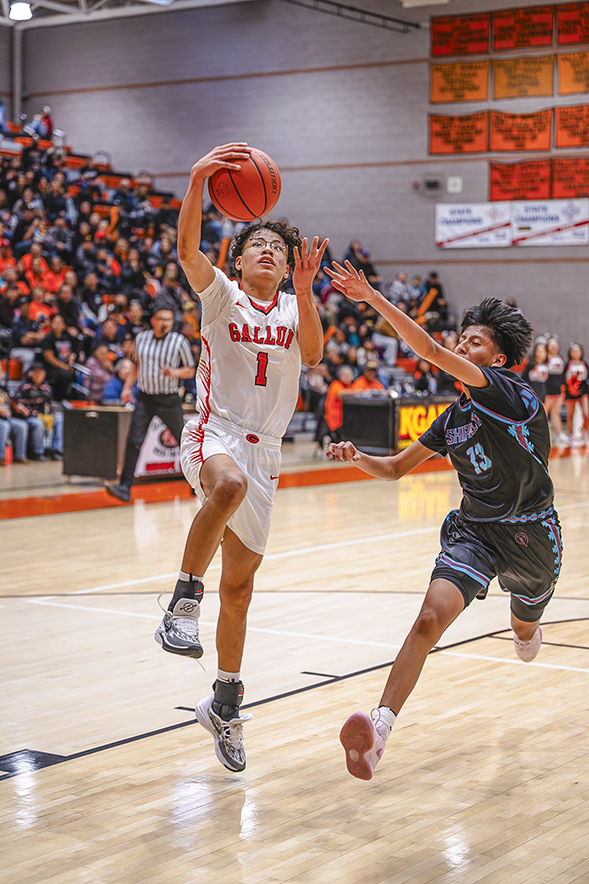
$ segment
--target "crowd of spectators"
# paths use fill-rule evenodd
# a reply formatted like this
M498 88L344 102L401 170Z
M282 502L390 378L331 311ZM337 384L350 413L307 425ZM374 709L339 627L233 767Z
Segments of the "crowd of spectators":
M180 266L176 252L178 203L168 195L153 195L149 181L116 175L90 158L72 165L64 151L40 140L40 129L18 155L0 156L0 350L5 366L0 386L0 462L8 439L12 439L14 460L60 458L63 446L62 401L80 398L96 403L117 402L125 379L129 374L134 339L147 326L155 304L173 310L176 328L188 339L197 362L200 354L200 306ZM324 331L325 349L322 364L301 374L301 402L336 438L345 396L379 396L392 387L407 395L456 394L455 380L415 357L387 322L367 304L351 303L333 288L329 276L321 269L314 282L314 295ZM362 243L354 238L341 258L364 272L369 282L441 342L453 349L457 342L456 326L437 273L433 270L425 280L400 270L387 290ZM572 349L567 366L563 362L558 382L552 378L545 402L555 431L561 433L559 403L566 406L571 435L574 407L579 402L585 424L589 423L586 364L582 352ZM211 205L203 214L201 248L215 265L228 253L224 247L241 226L221 217ZM531 358L529 381L536 384L546 361L540 348ZM8 387L8 357L19 362L22 377L17 389ZM186 382L186 396L195 397L194 383ZM323 262L330 263L334 256L327 250ZM233 268L227 261L223 267L230 276ZM578 395L571 389L580 377ZM36 122L47 121L45 110Z

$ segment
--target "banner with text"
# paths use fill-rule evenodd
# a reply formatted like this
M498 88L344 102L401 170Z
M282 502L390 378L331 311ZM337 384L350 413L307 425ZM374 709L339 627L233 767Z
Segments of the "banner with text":
M556 148L579 147L589 147L589 105L579 105L577 106L555 107L555 144Z
M488 111L462 116L429 115L429 154L451 154L485 152L488 148Z
M470 54L468 53L481 53L489 51L490 23L490 17L488 12L468 15L433 17L431 21L431 56Z
M589 92L589 52L580 52L578 53L567 53L558 56L558 94L564 95Z
M487 203L461 205L440 203L436 205L435 226L436 245L441 248L466 248L503 247L511 245L511 226L510 203Z
M153 416L141 448L135 471L135 476L140 477L181 474L180 455L180 446L170 431L159 417Z
M493 35L493 48L497 50L512 49L527 47L552 46L553 34L554 6L538 6L527 8L497 11L492 13Z
M496 111L490 111L490 150L499 151L548 150L551 146L552 124L552 107L538 112L527 114L509 114Z
M498 99L537 96L549 96L554 94L554 56L544 56L540 57L528 57L497 60L493 61L493 77L494 83L493 98Z
M512 202L512 245L525 246L566 245L583 245L589 243L589 199L538 201L528 202Z
M578 3L570 3L556 6L557 38L558 45L586 43L589 42L589 2L582 2Z
M489 197L491 201L506 200L540 200L551 199L551 164L550 159L510 164L490 163L490 176Z
M432 64L430 68L430 102L434 103L445 102L483 100L488 100L488 89L490 65L489 61L481 62L462 62L454 64Z
M589 158L572 158L552 159L552 196L556 199L563 199L589 197Z

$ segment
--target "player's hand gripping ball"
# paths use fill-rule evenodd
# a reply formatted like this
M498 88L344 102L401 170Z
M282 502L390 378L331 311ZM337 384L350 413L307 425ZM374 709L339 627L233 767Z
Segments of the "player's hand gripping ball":
M281 178L278 168L272 159L261 150L253 148L249 159L239 160L240 170L220 169L211 176L208 183L210 198L215 207L224 215L235 221L250 222L260 218L272 211L279 198L281 190Z

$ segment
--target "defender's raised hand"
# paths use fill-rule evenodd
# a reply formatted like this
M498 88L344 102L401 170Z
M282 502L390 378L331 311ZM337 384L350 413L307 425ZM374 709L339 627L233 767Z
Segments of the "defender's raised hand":
M325 271L331 278L333 287L342 293L351 300L356 301L369 301L371 297L377 293L369 284L362 269L358 272L349 261L345 261L345 267L334 261L332 265L334 269L326 267Z

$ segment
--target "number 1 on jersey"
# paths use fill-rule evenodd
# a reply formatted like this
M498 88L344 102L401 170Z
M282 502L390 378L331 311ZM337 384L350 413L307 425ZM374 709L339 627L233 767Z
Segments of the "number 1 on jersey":
M267 374L268 354L264 352L259 352L257 356L257 373L255 379L255 385L266 386L267 382Z

